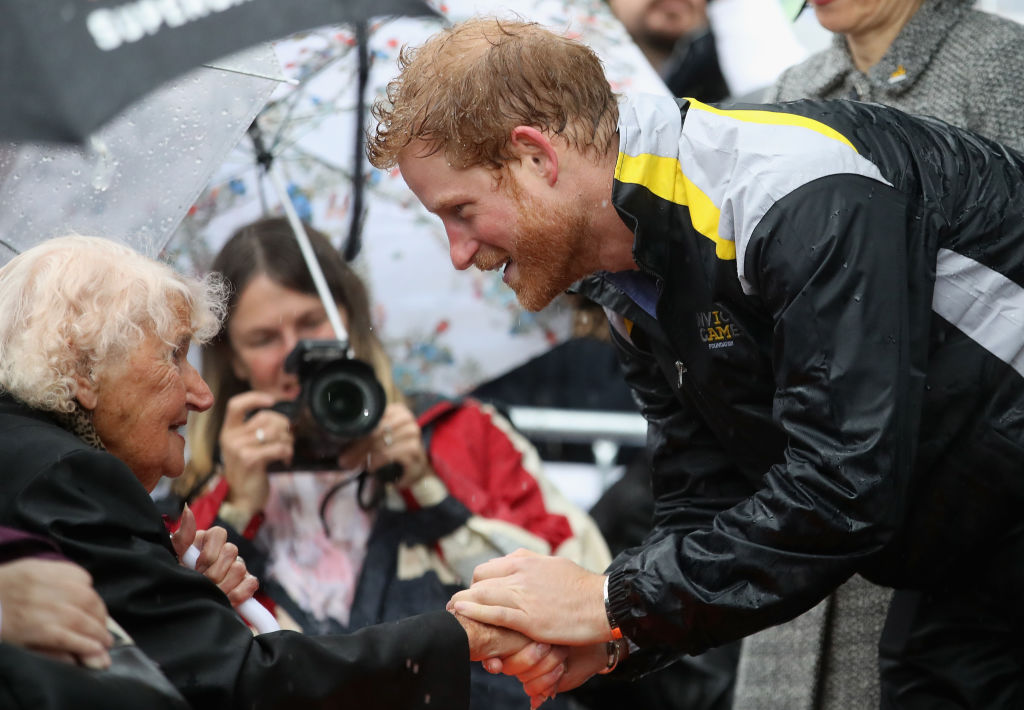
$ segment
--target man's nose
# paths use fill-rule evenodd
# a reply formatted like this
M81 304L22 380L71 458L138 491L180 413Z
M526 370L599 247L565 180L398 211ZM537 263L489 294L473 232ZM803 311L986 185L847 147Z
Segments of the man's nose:
M447 230L449 242L450 259L454 267L459 270L464 270L472 266L475 255L479 249L479 243L456 230Z

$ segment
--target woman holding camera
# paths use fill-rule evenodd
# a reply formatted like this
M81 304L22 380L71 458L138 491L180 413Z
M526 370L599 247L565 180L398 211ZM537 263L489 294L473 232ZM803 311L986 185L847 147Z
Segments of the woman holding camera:
M296 400L302 387L298 375L285 370L284 361L301 339L333 339L335 335L287 220L272 217L243 227L225 244L212 266L231 286L228 314L220 333L203 351L203 372L214 394L214 407L189 425L191 461L174 491L189 504L201 526L224 524L254 574L262 580L261 598L284 625L311 633L336 633L443 607L453 592L469 585L475 565L521 547L564 555L591 569L602 570L611 558L595 524L541 476L537 452L494 409L471 400L452 400L426 395L406 398L394 387L389 360L373 331L367 294L362 282L322 234L309 229L311 243L348 333L354 356L370 364L387 395L387 404L375 430L344 447L331 471L288 470L306 454L296 448L290 418L271 408L277 402ZM527 707L527 699L515 679L491 675L473 667L473 705L498 708Z

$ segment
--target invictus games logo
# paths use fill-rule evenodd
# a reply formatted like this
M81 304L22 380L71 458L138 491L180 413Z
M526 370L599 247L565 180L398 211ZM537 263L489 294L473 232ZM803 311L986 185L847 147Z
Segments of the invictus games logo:
M700 312L696 314L699 336L702 342L706 343L709 350L730 347L734 344L734 339L740 335L740 331L725 311L713 310L706 312Z

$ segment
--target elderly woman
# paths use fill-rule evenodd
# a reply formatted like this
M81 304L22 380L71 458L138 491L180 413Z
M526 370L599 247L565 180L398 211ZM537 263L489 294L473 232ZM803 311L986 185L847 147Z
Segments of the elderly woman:
M0 273L0 450L6 469L0 483L0 523L50 537L67 557L86 568L108 610L195 708L370 707L378 708L467 707L469 661L514 653L539 657L546 649L512 635L439 611L394 624L371 627L356 635L313 638L285 631L255 637L234 612L224 594L206 578L179 565L164 524L149 494L162 476L179 477L185 464L182 431L190 414L212 406L210 389L185 357L192 340L203 341L217 331L222 310L222 291L215 281L196 282L109 240L74 236L47 241L12 260Z

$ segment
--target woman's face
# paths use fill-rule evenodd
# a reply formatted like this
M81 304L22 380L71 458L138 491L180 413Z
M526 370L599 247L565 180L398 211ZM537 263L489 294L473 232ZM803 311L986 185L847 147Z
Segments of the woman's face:
M232 366L236 377L249 383L252 389L272 394L277 400L293 400L298 396L300 387L296 375L284 372L284 361L300 339L332 339L336 337L321 301L317 296L306 294L283 287L264 274L260 274L252 279L244 288L229 319L227 332L232 354ZM347 327L345 311L339 308L343 324Z
M819 23L828 30L839 34L859 36L865 33L885 31L894 24L902 25L911 14L911 8L916 8L922 0L810 0Z
M181 433L190 411L204 411L212 405L213 398L209 388L186 357L193 333L183 307L174 344L170 346L154 333L147 334L143 342L130 353L127 363L100 372L92 384L80 379L76 396L81 405L92 412L94 428L108 451L126 463L147 490L152 491L162 476L177 477L183 472L185 440Z

